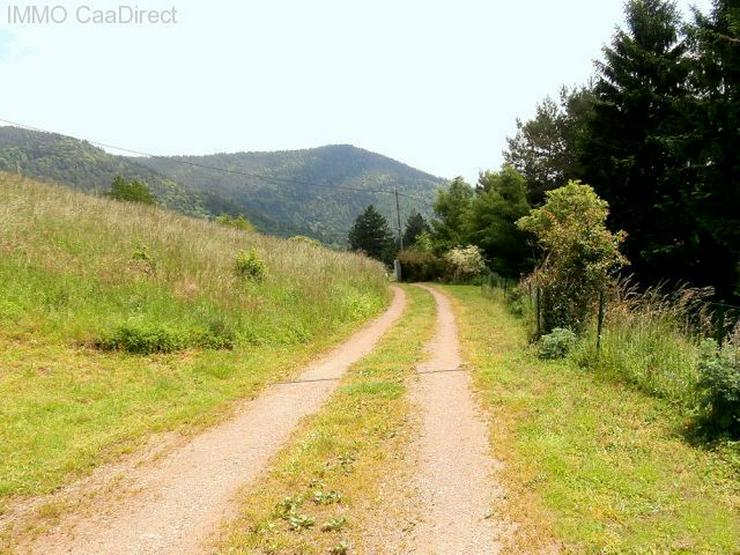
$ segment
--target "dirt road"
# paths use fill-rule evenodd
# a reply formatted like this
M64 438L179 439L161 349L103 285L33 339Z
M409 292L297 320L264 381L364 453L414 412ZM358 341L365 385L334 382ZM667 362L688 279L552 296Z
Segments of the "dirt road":
M419 378L412 388L412 398L421 411L421 432L416 446L418 461L416 484L420 498L420 521L412 533L411 552L428 555L434 554L477 555L498 553L500 549L500 538L507 526L492 516L496 499L501 493L493 475L496 464L490 454L487 426L472 395L470 374L462 369L456 325L449 300L434 287L426 287L436 299L438 313L437 333L429 345L430 357L418 370Z
M111 496L96 501L101 510L92 516L70 516L64 519L49 533L37 539L32 545L22 548L23 552L50 554L64 553L85 554L178 554L197 553L222 520L235 510L232 498L240 488L252 482L267 466L271 458L287 440L291 432L302 418L316 411L337 386L337 380L349 366L370 352L380 338L402 314L406 301L403 291L394 287L394 300L386 312L320 361L308 368L296 378L297 383L274 385L234 418L207 431L158 461L138 467L126 478L140 493L122 500Z

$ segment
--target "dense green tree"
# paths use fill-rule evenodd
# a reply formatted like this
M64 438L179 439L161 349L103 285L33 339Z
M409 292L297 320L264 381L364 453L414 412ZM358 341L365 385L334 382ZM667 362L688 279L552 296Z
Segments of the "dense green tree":
M696 261L699 245L685 200L690 193L681 171L685 161L676 147L686 124L681 108L687 97L688 67L685 44L678 35L681 23L675 4L664 0L630 0L626 6L627 28L618 30L610 46L604 48L604 60L597 63L598 77L594 87L596 100L581 154L585 180L593 184L600 196L609 202L613 224L628 231L626 251L638 274L649 279L686 276L688 267Z
M702 252L693 278L716 285L722 296L740 295L740 32L740 4L735 0L715 0L710 15L704 15L696 10L694 21L687 29L691 51L691 82L694 92L688 111L688 122L683 151L687 160L686 179L696 186L687 197Z
M466 220L474 195L474 189L460 177L456 177L447 188L439 190L434 205L434 212L435 216L432 222L433 238L436 250L445 251L464 244L466 232Z
M558 327L579 331L584 327L600 292L607 287L612 272L626 262L619 249L624 237L623 233L611 233L605 225L609 211L608 203L599 197L590 186L572 181L562 187L546 192L546 203L518 221L517 226L536 237L543 254L541 262L534 275L537 285L542 288L542 308L543 330L546 334Z
M423 233L429 231L429 226L423 216L420 213L416 212L409 217L406 223L403 238L404 247L407 248L413 247L416 243L419 236Z
M152 205L156 203L156 198L145 183L137 180L128 181L119 175L114 178L109 195L112 198L121 201L135 202Z
M504 152L505 161L526 177L529 201L536 206L541 205L544 200L546 191L560 186L568 180L578 178L582 173L580 158L580 147L587 128L587 122L594 102L593 93L589 87L573 88L562 87L557 102L549 97L537 105L535 117L527 122L517 121L517 132L515 136L507 139L508 147Z
M384 216L377 211L373 205L369 205L364 212L359 215L350 231L348 236L350 248L355 251L360 251L371 257L389 264L394 254L393 249L395 242L388 222Z
M526 234L516 227L516 221L529 213L529 206L526 196L526 179L510 165L506 165L498 172L490 172L481 173L478 183L476 196L472 202L466 224L468 241L482 248L492 270L507 277L519 277L521 273L531 269L531 265Z

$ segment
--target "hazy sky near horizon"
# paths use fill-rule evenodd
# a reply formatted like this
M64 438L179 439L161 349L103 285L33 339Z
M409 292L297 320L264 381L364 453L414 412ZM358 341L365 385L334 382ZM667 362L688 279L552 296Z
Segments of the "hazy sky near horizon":
M80 5L102 10L127 3L101 0L61 2L69 12L67 24L24 25L8 21L7 3L0 4L0 117L78 137L157 154L185 154L305 148L327 144L348 143L383 154L447 179L460 174L473 181L479 171L500 166L506 137L515 133L515 118L528 118L543 96L556 94L560 86L583 83L593 72L593 62L623 19L623 0L459 0L455 1L413 0L255 0L198 2L194 0L140 1L139 9L176 9L176 25L101 25L76 23L76 11ZM691 4L708 10L709 0L678 1L686 14Z

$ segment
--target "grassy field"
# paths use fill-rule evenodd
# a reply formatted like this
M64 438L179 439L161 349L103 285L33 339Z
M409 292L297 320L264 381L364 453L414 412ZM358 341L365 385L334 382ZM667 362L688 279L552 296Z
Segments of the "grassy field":
M383 267L361 256L336 252L304 242L266 237L148 207L95 198L0 173L0 398L0 506L13 496L42 494L110 459L139 446L151 432L174 430L188 432L219 419L229 410L230 401L254 395L264 383L292 373L320 351L347 336L364 321L381 311L389 299ZM266 272L262 280L235 270L238 254L263 262Z
M527 333L524 322L508 313L500 299L484 297L478 287L453 286L444 288L454 296L465 355L473 365L477 387L494 420L491 439L494 455L505 462L503 476L508 493L507 512L521 527L510 549L514 552L538 549L557 543L570 553L734 553L740 543L740 457L736 445L712 448L693 445L685 437L686 418L665 401L606 376L583 371L572 361L547 362L537 359L527 347Z
M317 415L307 420L295 433L290 443L275 460L271 472L254 488L244 494L242 515L226 528L218 551L228 553L299 553L306 554L379 552L357 547L363 532L372 536L383 524L369 515L374 506L385 504L379 486L381 479L403 472L402 454L409 439L409 403L405 396L405 381L425 355L423 347L434 331L435 309L432 295L418 288L406 287L410 305L402 318L381 342L376 350L352 368L338 390ZM383 514L380 519L394 519L394 514ZM401 523L394 521L396 529Z

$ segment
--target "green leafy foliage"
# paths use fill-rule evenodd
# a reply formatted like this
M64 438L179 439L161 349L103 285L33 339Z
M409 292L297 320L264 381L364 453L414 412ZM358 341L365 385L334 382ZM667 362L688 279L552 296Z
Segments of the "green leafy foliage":
M593 108L594 98L593 92L587 87L569 89L563 86L556 101L549 97L537 105L534 119L524 122L517 120L517 132L515 136L507 139L508 147L504 154L506 162L518 170L526 178L529 201L535 206L540 206L545 200L545 192L558 187L569 180L581 177L583 173L579 148Z
M342 497L340 493L334 490L325 491L318 489L320 490L314 490L312 497L313 502L318 505L327 505L339 503L341 501Z
M720 348L714 340L706 338L701 345L701 354L699 364L699 386L702 396L702 406L707 423L717 431L730 433L735 438L740 437L740 333L735 333L735 337Z
M505 301L507 309L514 315L519 316L523 316L527 308L527 295L521 286L515 286L505 292Z
M421 235L430 230L430 228L424 217L418 212L414 212L407 220L403 236L404 247L408 249L416 245L418 239Z
M227 328L217 328L204 330L190 329L157 323L141 322L133 321L119 326L110 333L103 336L95 342L96 347L105 350L117 350L142 355L157 353L169 353L193 347L212 349L230 349L234 347L235 339L234 332Z
M626 7L627 28L618 30L609 46L604 49L604 60L598 63L598 75L594 89L597 101L589 124L582 157L587 180L598 185L598 193L610 203L614 222L630 232L625 247L636 270L647 275L655 268L664 273L678 268L674 265L697 245L690 238L696 228L686 223L690 220L682 194L685 177L679 174L685 159L671 144L681 126L681 105L688 93L686 85L689 72L685 43L679 38L680 20L678 10L674 4L663 0L631 0Z
M526 198L526 179L512 167L507 165L498 172L485 172L480 175L475 197L472 201L466 220L466 241L480 247L486 258L492 271L504 276L517 277L531 268L530 258L526 234L516 227L516 221L529 213L530 208Z
M466 221L474 195L474 189L464 181L462 177L455 177L448 187L439 190L434 205L434 218L431 225L433 230L434 246L438 253L463 245L466 238Z
M331 145L312 149L274 152L248 152L202 156L148 158L139 162L159 173L168 176L202 196L206 210L211 213L243 214L261 231L282 236L305 235L337 248L346 248L347 231L357 216L371 203L387 218L395 217L395 200L392 195L371 191L396 189L423 199L414 209L429 212L437 188L444 184L443 180L381 155L348 145ZM250 175L216 173L201 167L177 163L177 159L201 165L225 168ZM409 207L402 204L402 212L407 215Z
M342 516L333 517L326 522L322 525L321 530L325 532L334 532L342 530L346 524L347 520L345 516L341 515Z
M230 227L233 227L242 231L251 232L255 231L255 228L243 214L237 216L233 216L226 214L222 214L215 218L216 223Z
M481 278L487 269L481 250L477 246L471 245L467 245L469 246L453 248L445 254L446 272L449 280L460 283L467 282Z
M314 526L316 522L314 517L310 515L305 514L293 513L288 513L285 518L289 525L292 530L299 530L306 529L310 528Z
M186 347L188 343L188 338L182 331L163 326L142 323L140 324L131 324L119 326L113 333L100 339L97 343L97 347L107 350L121 350L137 354L166 353L180 350Z
M597 74L584 89L562 89L559 101L547 99L538 105L534 118L519 124L516 136L510 139L505 159L526 176L531 203L538 207L544 200L543 192L575 178L593 184L598 195L610 204L610 224L629 233L624 246L633 273L645 286L667 281L714 287L718 296L735 304L740 294L740 188L736 185L740 169L740 133L740 13L734 0L713 0L707 13L694 9L692 21L683 21L676 3L665 0L630 0L626 3L624 27L618 29L597 65Z
M116 200L130 202L135 202L152 205L156 203L156 199L146 184L137 180L128 181L121 176L116 176L113 180L109 194L110 197Z
M0 127L0 170L15 172L18 168L23 175L63 184L85 192L101 195L105 193L115 178L121 175L125 180L145 182L160 205L190 215L203 216L207 214L201 196L164 175L158 173L142 164L143 158L126 158L113 155L86 142L57 134L32 131L11 127Z
M625 236L622 232L613 235L607 228L608 204L597 196L591 187L577 182L570 182L566 186L546 192L546 204L516 222L521 229L534 235L543 251L545 259L535 272L536 284L542 288L542 316L544 332L549 332L558 326L579 331L583 329L600 292L608 286L611 272L627 262L618 249Z
M578 342L577 336L571 330L564 328L554 328L550 333L541 337L539 341L538 356L543 359L555 359L564 358L573 348Z
M247 251L242 251L237 254L234 267L235 272L238 276L257 283L264 281L267 274L267 268L265 263L254 248Z
M694 21L686 27L689 56L691 86L697 92L688 98L688 117L683 126L689 130L678 137L682 156L691 161L683 166L688 173L681 187L692 223L691 230L697 232L699 245L692 244L692 254L699 258L690 265L692 279L713 284L725 298L733 294L740 299L740 210L740 189L737 177L740 173L740 135L737 131L740 120L740 12L736 0L715 0L710 13L706 15L696 10Z
M330 549L330 555L347 555L349 552L349 545L345 540L341 541Z
M409 282L420 282L433 281L441 278L445 275L446 267L444 259L431 252L414 249L408 249L400 252L398 258L402 268L402 280Z

